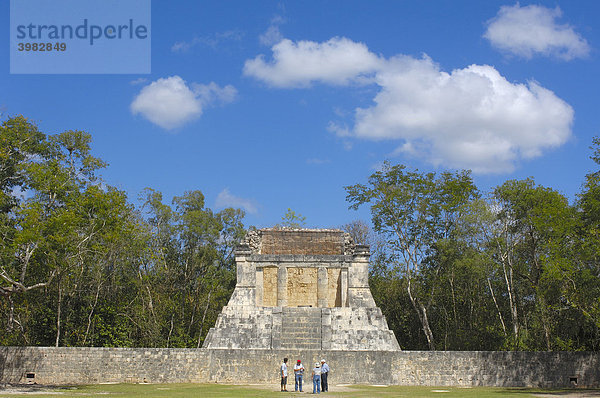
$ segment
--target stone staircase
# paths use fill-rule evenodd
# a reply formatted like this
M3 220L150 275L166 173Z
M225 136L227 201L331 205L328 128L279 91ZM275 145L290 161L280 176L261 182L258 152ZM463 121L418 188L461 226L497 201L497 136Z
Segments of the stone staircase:
M310 349L321 350L321 308L305 307L284 307L282 310L281 347L287 349Z

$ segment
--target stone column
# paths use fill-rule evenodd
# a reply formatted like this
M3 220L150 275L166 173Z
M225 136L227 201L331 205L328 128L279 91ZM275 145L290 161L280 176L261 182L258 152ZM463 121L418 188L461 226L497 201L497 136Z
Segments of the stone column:
M256 280L256 270L255 265L251 260L250 262L251 251L248 245L239 245L235 251L235 255L237 279L237 283L228 305L235 305L254 306L256 302L255 290Z
M278 269L277 282L277 306L283 307L287 306L287 268L283 265L279 265Z
M341 307L346 307L348 306L347 302L348 290L348 269L346 268L342 268L341 271L341 276L340 280L341 286Z
M328 273L326 267L319 267L317 271L317 306L323 308L328 306Z
M352 262L349 269L348 280L348 305L351 307L376 307L375 303L369 288L368 279L369 259L370 255L369 250L369 246L365 245L356 245L355 251Z
M255 275L250 275L249 269L250 263L248 262L248 258L251 254L250 246L242 244L237 246L234 253L237 269L236 268L237 276L237 285L242 286L246 286L250 285L251 279L253 279Z
M256 300L256 306L263 306L264 282L263 269L261 266L260 268L256 268L256 286L255 290Z

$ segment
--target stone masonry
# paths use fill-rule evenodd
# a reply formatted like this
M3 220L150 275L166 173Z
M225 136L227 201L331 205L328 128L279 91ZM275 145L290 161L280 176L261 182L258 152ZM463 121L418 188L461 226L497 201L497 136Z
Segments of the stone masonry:
M308 349L304 350L131 348L60 347L0 347L0 384L32 383L51 385L110 383L191 383L269 384L279 385L278 369L282 358L287 356L292 361L300 357L306 365L325 357L331 367L330 385L345 384L382 384L391 385L531 387L556 388L578 387L600 388L600 354L596 352L504 352L378 351L328 351Z
M215 327L210 330L204 342L203 348L252 349L296 349L382 351L396 351L400 348L381 311L375 304L368 285L369 250L368 246L354 244L349 234L339 230L297 229L262 229L254 231L249 231L245 239L235 252L237 268L237 284L228 305L224 307L217 320Z

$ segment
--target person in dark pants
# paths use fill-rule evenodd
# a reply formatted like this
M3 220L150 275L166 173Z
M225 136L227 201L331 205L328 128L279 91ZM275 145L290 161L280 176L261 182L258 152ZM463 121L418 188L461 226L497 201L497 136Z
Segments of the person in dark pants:
M321 362L321 391L323 392L327 392L328 390L328 374L330 370L329 366L328 365L325 360L326 359L322 359Z
M287 383L288 371L287 364L288 358L284 358L280 368L281 382L281 391L287 391Z

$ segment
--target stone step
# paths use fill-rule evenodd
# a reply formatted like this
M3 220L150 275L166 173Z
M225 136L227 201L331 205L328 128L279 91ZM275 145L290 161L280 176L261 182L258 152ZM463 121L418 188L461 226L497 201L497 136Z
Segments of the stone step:
M321 340L319 339L305 339L301 340L297 339L291 339L283 338L280 340L282 343L293 344L320 344Z
M308 323L309 322L303 323L289 323L283 322L282 324L282 328L287 329L294 329L315 328L321 328L321 324L320 322Z
M281 347L284 349L291 350L320 350L321 348L321 344L283 344L283 342Z
M309 323L313 322L320 323L321 321L321 317L316 317L312 318L300 316L285 316L281 318L283 319L282 320L287 322L288 323L305 323L309 322Z
M309 331L298 332L294 331L282 330L282 336L293 336L299 338L309 338L312 336L321 336L321 330Z
M317 331L321 329L321 325L309 325L296 327L292 327L283 325L281 329L283 331Z
M301 315L286 315L281 318L287 320L285 321L296 322L320 322L322 318L320 317L309 317Z
M320 336L321 334L321 329L299 330L294 330L282 329L282 335L296 336L300 338L301 337Z
M296 319L321 319L321 315L320 314L314 315L309 315L303 314L297 313L299 314L293 313L289 313L291 314L283 314L284 319L285 318Z
M315 332L317 333L282 333L282 338L297 339L303 339L301 340L307 339L318 338L322 337L320 332Z
M306 311L302 310L298 311L287 311L284 309L282 313L285 315L300 315L310 317L321 317L321 312L320 310L316 311Z
M305 330L312 329L310 330L317 329L321 329L321 324L314 324L294 325L289 325L283 324L282 326L282 330Z
M285 314L295 313L298 314L300 313L305 314L314 315L318 314L320 317L321 311L322 313L321 308L313 307L283 307L281 311Z
M311 307L285 307L282 309L281 326L281 337L279 342L281 347L287 349L312 349L321 350L322 318L321 308Z
M281 341L282 343L291 344L320 344L321 340L319 339L305 339L301 340L297 339L292 339L282 338Z
M281 341L281 346L285 348L296 347L316 347L321 346L321 341L297 342L299 341Z

